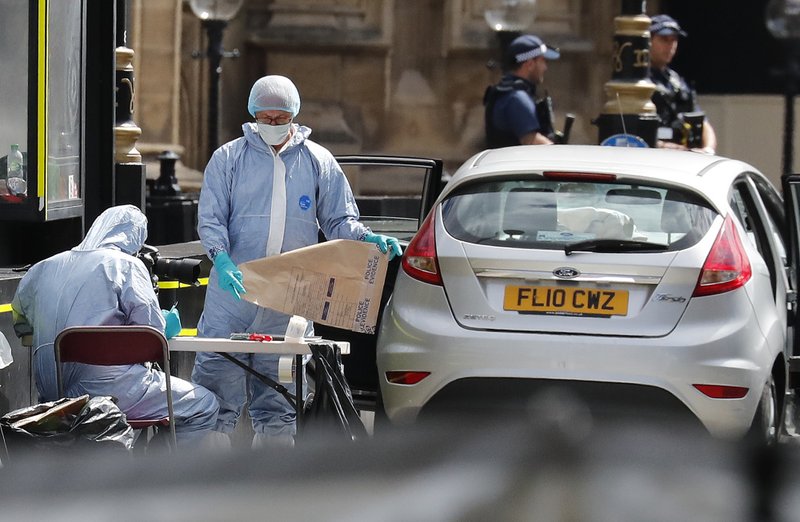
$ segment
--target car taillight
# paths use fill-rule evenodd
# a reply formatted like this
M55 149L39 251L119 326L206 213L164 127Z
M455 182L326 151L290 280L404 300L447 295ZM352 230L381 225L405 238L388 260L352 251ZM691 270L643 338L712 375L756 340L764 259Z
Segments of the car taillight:
M442 281L439 270L435 246L434 221L435 209L430 212L409 244L402 258L402 269L410 276L418 280L431 284L442 286Z
M705 395L711 398L718 399L736 399L743 398L748 393L749 389L746 387L721 385L701 384L693 384L693 386Z
M388 382L394 384L412 385L416 384L431 374L431 372L423 371L386 371L386 377Z
M730 291L742 286L752 277L752 269L738 233L734 225L732 217L728 215L725 220L721 229L705 261L692 297L712 295Z

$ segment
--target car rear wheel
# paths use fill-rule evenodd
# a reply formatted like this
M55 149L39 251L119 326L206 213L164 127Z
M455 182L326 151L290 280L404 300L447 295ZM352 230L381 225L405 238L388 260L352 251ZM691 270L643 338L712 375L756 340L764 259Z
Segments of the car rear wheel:
M775 381L771 374L768 380L764 387L754 419L747 437L752 441L768 445L772 445L777 442L780 416Z

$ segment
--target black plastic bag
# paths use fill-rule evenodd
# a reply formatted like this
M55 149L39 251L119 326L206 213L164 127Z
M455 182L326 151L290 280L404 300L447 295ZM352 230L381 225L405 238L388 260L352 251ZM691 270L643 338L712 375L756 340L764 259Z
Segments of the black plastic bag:
M128 451L132 449L135 436L123 413L110 397L92 397L84 395L76 398L65 398L12 411L0 418L0 426L5 452L7 457L17 449L29 449L44 450L53 449L95 447L99 445Z
M314 380L314 395L305 403L303 432L307 431L313 425L315 429L321 427L342 433L351 440L360 440L368 437L367 431L354 404L349 386L345 380L340 353L330 345L324 344L316 345L311 343L309 347L312 353L312 359L308 364L309 377Z

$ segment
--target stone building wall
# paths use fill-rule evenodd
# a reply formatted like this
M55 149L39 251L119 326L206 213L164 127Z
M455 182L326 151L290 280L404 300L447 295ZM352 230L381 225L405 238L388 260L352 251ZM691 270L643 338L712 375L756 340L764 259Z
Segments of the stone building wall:
M484 20L484 11L501 0L246 0L242 9L225 31L225 48L241 51L238 59L224 59L221 87L220 143L239 136L241 123L251 119L245 108L250 86L260 75L281 73L293 79L301 93L302 107L297 121L313 128L312 138L337 153L380 153L442 157L450 170L482 148L483 132L482 97L486 86L498 80L501 72L486 65L499 58L498 38ZM137 94L135 119L143 132L138 147L145 155L167 149L178 151L186 168L202 170L208 158L205 151L208 79L205 61L191 57L194 51L206 52L205 34L186 2L179 0L132 0L132 47L136 53ZM598 115L604 102L603 85L609 80L614 17L620 13L619 0L538 0L536 17L528 30L561 49L562 59L550 63L543 88L553 96L556 128L561 128L567 111L576 114L571 143L597 143L597 130L590 121Z

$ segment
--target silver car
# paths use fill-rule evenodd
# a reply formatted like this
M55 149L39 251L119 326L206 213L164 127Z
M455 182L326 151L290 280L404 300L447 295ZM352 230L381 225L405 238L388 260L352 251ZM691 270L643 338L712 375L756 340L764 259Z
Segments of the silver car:
M787 226L783 199L766 177L744 162L690 152L592 146L521 146L480 152L461 166L446 186L404 254L392 296L385 309L377 341L377 366L385 411L394 424L412 423L422 414L483 406L496 410L524 402L557 384L599 411L673 412L700 423L715 437L738 438L750 432L769 442L777 440L790 387L794 293L789 242L797 228Z

